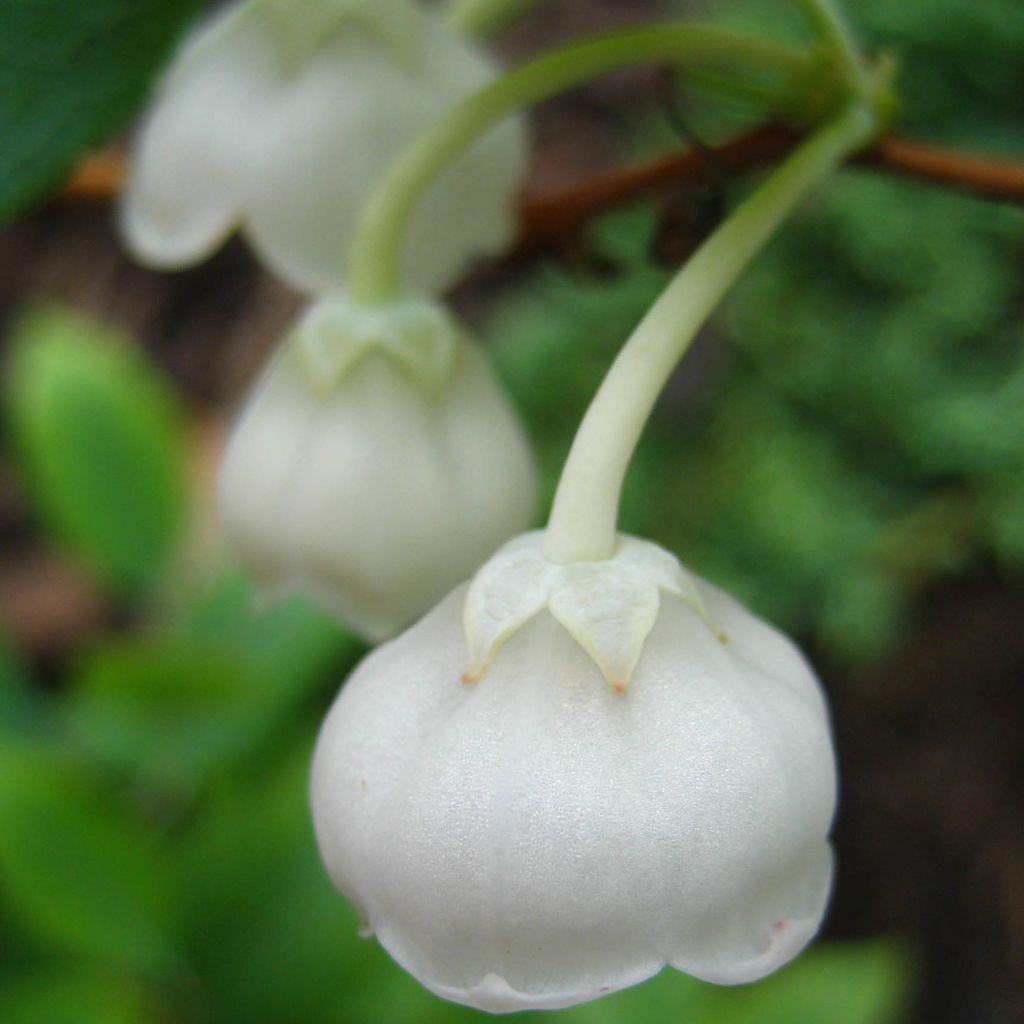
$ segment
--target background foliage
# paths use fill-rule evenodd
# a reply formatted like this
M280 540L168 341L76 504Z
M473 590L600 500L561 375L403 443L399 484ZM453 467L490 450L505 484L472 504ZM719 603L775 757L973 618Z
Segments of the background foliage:
M327 884L316 858L306 808L306 771L314 733L340 679L362 652L358 642L302 601L255 611L247 585L207 543L202 501L189 488L191 409L128 340L85 318L51 306L24 313L10 333L3 402L9 443L41 539L87 574L119 611L109 627L53 664L31 659L13 636L0 637L0 1020L14 1024L453 1022L482 1016L433 999L355 932L355 916ZM741 284L669 388L630 474L622 516L625 530L653 537L842 667L868 665L897 649L925 589L984 562L1018 583L1024 566L1024 395L1020 273L1024 219L1020 211L849 171L800 214ZM83 149L118 126L134 106L193 4L3 2L0 120L9 145L0 161L0 217L51 187ZM574 428L612 355L670 273L650 258L656 217L644 206L599 224L590 243L613 268L599 276L547 266L509 282L488 306L483 329L535 439L550 494ZM1023 153L1024 11L1016 0L968 6L953 0L863 0L853 13L873 41L902 54L906 126L939 140ZM685 1020L694 1024L884 1024L902 1019L913 999L915 934L858 943L824 942L776 977L746 990L718 990L670 972L639 988L558 1016L569 1022ZM722 16L779 30L778 4L722 3ZM622 146L635 153L667 140L655 110Z
M0 137L5 141L0 152L0 224L59 183L86 150L105 141L137 110L179 33L200 8L203 0L91 0L87 3L72 3L65 0L0 0Z

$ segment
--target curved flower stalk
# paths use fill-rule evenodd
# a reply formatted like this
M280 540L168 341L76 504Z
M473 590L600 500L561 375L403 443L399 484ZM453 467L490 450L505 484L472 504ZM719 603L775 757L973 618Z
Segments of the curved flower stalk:
M121 215L123 233L132 252L144 263L163 269L188 266L207 258L238 226L270 268L301 292L319 294L336 290L345 280L350 246L361 209L389 164L448 108L492 79L493 65L481 50L447 26L440 14L407 0L246 0L227 9L188 39L166 76L156 102L140 134ZM403 265L411 288L434 293L452 283L472 258L501 250L513 230L512 201L526 163L527 147L523 119L512 119L481 140L446 169L415 214Z
M493 1012L568 1006L640 982L667 964L703 979L728 984L757 980L794 956L817 931L831 884L831 851L827 838L835 802L835 780L826 710L814 675L790 641L653 545L625 537L611 560L551 568L528 608L521 602L523 566L544 564L541 534L517 539L480 572L469 589L459 588L412 629L367 658L344 687L321 732L313 767L312 802L318 840L329 874L391 955L434 993ZM506 637L477 683L460 682L488 629ZM611 675L630 662L638 643L643 652L627 675Z
M419 615L468 574L497 545L526 526L533 515L537 490L533 461L520 425L482 354L438 304L419 299L375 310L360 310L340 296L316 303L298 323L241 415L222 463L219 492L220 515L230 544L264 590L271 595L305 591L372 641L387 637Z

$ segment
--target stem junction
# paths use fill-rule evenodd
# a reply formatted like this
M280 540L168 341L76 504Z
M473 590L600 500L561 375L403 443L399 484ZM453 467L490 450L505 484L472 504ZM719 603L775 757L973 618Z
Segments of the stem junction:
M666 380L718 302L803 196L823 180L852 153L869 144L877 131L877 118L870 107L858 102L850 105L802 144L745 200L693 255L639 324L613 364L586 413L575 438L560 479L547 528L544 553L552 562L599 561L613 556L617 546L616 520L623 481L639 437Z

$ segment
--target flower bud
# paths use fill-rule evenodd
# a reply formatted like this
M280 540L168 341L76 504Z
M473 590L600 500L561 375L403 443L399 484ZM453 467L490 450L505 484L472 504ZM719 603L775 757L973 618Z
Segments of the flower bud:
M494 1012L569 1006L639 982L668 964L699 978L726 984L754 981L794 957L819 927L830 885L832 860L828 834L835 803L834 766L826 708L814 674L793 644L730 597L682 568L667 551L624 537L614 558L599 563L545 564L539 533L514 540L465 587L459 588L406 633L369 655L345 685L322 729L313 764L312 803L318 841L330 876L392 956L437 995Z
M173 64L139 138L122 213L122 227L128 245L139 261L163 270L192 265L207 257L239 226L268 266L300 291L318 295L342 286L355 226L371 192L391 164L414 139L456 103L489 82L494 70L484 53L449 29L440 14L406 0L248 0L227 9L188 39ZM506 245L514 226L511 205L527 159L523 121L511 119L455 161L429 191L411 223L405 266L409 287L434 293L454 282L471 258L496 252Z
M501 542L527 525L534 511L536 488L534 464L520 425L483 355L438 304L411 300L381 309L361 310L338 297L313 305L289 336L241 416L225 454L219 486L220 513L228 540L250 572L270 595L304 591L373 641L389 636L433 604Z

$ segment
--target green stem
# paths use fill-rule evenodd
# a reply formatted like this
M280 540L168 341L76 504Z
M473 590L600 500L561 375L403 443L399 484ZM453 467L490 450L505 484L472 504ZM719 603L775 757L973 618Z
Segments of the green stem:
M795 81L790 91L783 91L779 85L760 80L752 76L744 76L734 73L724 73L709 69L688 69L682 79L690 89L721 99L755 108L763 113L799 110L801 101L807 102L806 88ZM822 98L821 92L816 89L815 104L821 103Z
M462 34L480 39L487 39L496 33L508 23L534 5L538 0L451 0L447 16L450 25Z
M866 75L859 56L859 52L853 33L834 0L797 0L811 26L822 42L831 47L840 59L847 79L851 85L860 88L865 83Z
M621 488L631 458L646 421L668 377L719 300L805 194L829 175L845 158L868 143L877 131L877 118L866 104L856 103L832 119L782 163L760 187L741 204L692 257L645 316L619 354L593 400L578 431L562 474L546 532L545 555L554 562L595 561L610 558L617 546L616 525Z
M690 62L699 66L757 68L789 78L805 79L819 64L815 57L789 47L715 27L690 25L662 25L609 36L555 50L509 73L460 103L406 151L374 192L363 215L353 243L348 290L355 301L367 305L386 303L400 292L400 260L406 225L419 200L443 169L486 130L511 113L604 74L635 65Z

